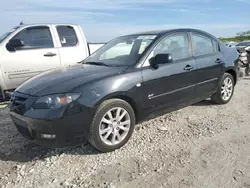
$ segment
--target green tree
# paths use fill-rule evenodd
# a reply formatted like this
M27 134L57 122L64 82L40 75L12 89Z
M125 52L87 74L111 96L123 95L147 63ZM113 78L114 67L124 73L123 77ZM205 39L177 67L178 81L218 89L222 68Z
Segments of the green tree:
M220 40L224 42L230 41L241 42L245 40L250 40L250 30L242 32L240 32L236 33L236 36L234 37L227 38L219 37Z

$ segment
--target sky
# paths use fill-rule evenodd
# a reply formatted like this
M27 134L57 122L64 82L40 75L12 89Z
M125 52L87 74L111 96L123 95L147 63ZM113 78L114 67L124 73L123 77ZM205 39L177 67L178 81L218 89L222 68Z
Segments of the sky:
M141 31L175 28L196 28L209 32L217 37L228 37L233 36L238 32L250 30L250 0L52 0L1 0L0 7L0 34L6 32L11 29L22 21L27 24L34 23L71 23L78 24L82 27L88 41L91 42L106 42L117 36L128 34Z

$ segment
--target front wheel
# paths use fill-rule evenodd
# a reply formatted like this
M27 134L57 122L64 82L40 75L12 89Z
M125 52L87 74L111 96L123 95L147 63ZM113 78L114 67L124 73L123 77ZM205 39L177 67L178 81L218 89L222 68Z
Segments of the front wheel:
M89 142L101 152L110 152L115 150L121 147L127 143L131 136L134 130L135 122L135 116L133 108L125 101L118 99L109 99L111 100L104 101L98 108L91 124L88 137Z
M233 76L231 74L227 73L225 73L221 79L221 80L218 87L218 91L211 97L212 101L218 104L224 104L228 103L231 99L233 95L234 91L235 82Z

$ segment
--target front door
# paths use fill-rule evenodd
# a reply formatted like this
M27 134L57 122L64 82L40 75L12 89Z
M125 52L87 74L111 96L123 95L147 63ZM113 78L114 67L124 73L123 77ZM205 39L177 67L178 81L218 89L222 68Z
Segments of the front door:
M223 61L223 56L221 52L219 50L219 45L217 41L208 36L199 33L193 32L192 35L193 51L196 62L196 81L197 79L196 96L198 98L203 98L208 96L216 91L221 77L225 68L225 64Z
M13 52L11 52L6 49L3 55L1 60L2 64L2 72L4 76L5 85L9 89L14 89L18 87L22 83L26 80L44 71L58 67L60 67L60 59L58 51L54 46L51 31L49 26L44 26L40 27L32 27L26 28L22 30L16 35L11 39L19 39L25 42L25 46L17 49Z
M159 43L149 56L149 58L153 57L158 54L167 53L171 53L174 60L174 63L159 65L159 68L157 69L152 68L147 61L144 64L142 69L143 83L143 95L145 103L143 104L143 108L147 111L156 110L158 109L171 107L176 105L190 101L193 99L195 90L195 78L194 74L196 66L195 61L191 54L190 47L190 41L187 33L182 32L180 33L172 34L166 37L162 40Z

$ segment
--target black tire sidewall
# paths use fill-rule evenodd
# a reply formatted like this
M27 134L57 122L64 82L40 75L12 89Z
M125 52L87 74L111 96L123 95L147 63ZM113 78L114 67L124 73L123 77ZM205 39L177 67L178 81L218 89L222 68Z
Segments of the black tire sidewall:
M132 135L134 130L135 122L135 115L132 107L126 102L118 99L119 100L111 100L110 102L103 106L98 111L92 123L93 128L92 139L94 146L99 150L103 152L108 152L113 151L121 147L126 144ZM102 119L106 112L111 109L116 107L120 107L125 109L129 114L131 122L130 128L129 132L126 137L122 142L118 144L113 146L107 145L101 140L99 133L99 126Z

